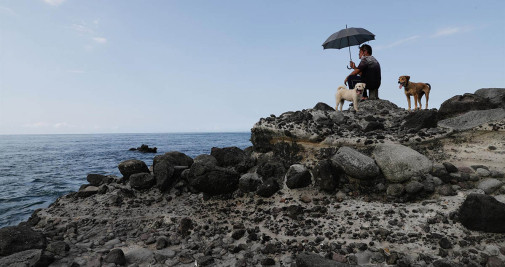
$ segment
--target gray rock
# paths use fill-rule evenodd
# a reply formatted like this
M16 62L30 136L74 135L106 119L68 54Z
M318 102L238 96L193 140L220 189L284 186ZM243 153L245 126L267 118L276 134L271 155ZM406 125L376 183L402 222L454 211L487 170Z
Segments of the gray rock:
M239 180L239 189L244 192L252 192L256 191L258 187L262 182L261 177L256 173L248 173L243 175L242 175Z
M104 259L104 262L109 263L113 263L119 265L125 265L126 263L126 258L124 252L120 249L114 249L110 251Z
M187 166L188 168L193 164L194 160L190 157L183 153L176 151L171 151L162 155L158 155L154 157L153 162L153 166L156 166L159 162L163 161L167 161L171 163L172 165L177 166Z
M478 184L477 188L482 189L486 194L490 194L494 192L500 188L504 183L499 180L492 178L488 178L483 180Z
M451 185L447 184L446 184L437 188L437 191L440 195L445 196L452 196L456 195L456 192Z
M439 114L442 118L446 118L456 116L472 110L484 110L497 107L494 105L490 105L490 102L486 99L480 96L474 94L466 93L463 95L457 95L447 100L442 103L439 110Z
M286 186L291 189L300 188L306 187L307 186L311 184L311 175L307 168L303 165L299 164L293 164L295 165L291 165L286 174Z
M83 198L89 197L89 196L97 194L99 191L100 190L99 187L93 186L82 186L78 192L77 191L77 196Z
M374 178L380 175L380 170L379 168L373 159L349 147L341 147L335 155L331 159L335 165L340 167L348 175L354 178L361 179L367 179Z
M476 174L481 177L489 177L491 174L492 173L488 170L483 168L479 168L477 169L476 170Z
M455 130L456 131L462 131L471 129L489 122L505 119L505 109L501 108L497 109L483 110L475 111L471 111L460 116L439 121L439 126Z
M70 247L66 242L62 241L56 241L51 243L47 246L46 250L54 254L62 257L66 255L70 249Z
M150 250L146 248L136 248L138 249L133 249L125 253L125 257L128 264L132 264L137 263L137 264L149 262L153 257L154 253Z
M355 265L351 265L327 259L317 254L313 253L306 252L302 252L296 256L296 266L299 267L342 267L357 266Z
M23 226L13 226L5 227L0 229L0 256L4 256L12 254L18 252L26 250L35 249L46 249L46 242L44 237L42 233L32 230L30 227L22 225Z
M405 190L404 186L401 184L390 184L387 188L387 195L391 196L396 197L400 196L404 194Z
M223 167L234 166L238 164L246 159L246 155L244 151L237 147L229 147L221 148L213 147L211 150L211 155L217 159L218 165L219 166Z
M492 104L496 105L500 107L505 108L505 88L483 88L476 91L475 94L476 95L486 99L488 101Z
M373 152L374 158L387 180L393 183L397 183L405 181L411 177L417 175L422 175L432 170L433 164L428 158L416 151L408 147L397 144L378 144Z
M104 175L98 174L88 174L87 176L87 180L90 184L91 185L95 186L99 186L103 184L107 179L108 177Z
M130 186L135 189L140 190L149 189L153 186L155 185L156 181L154 177L149 173L137 173L130 176Z
M256 193L258 196L265 197L270 197L276 193L280 189L279 185L276 180L272 178L267 178L263 183L259 185L257 190Z
M47 266L53 262L54 258L49 255L43 253L43 250L39 249L30 249L26 250L12 254L8 256L0 258L0 266L18 267L31 266Z
M150 172L147 166L143 161L137 160L125 160L127 161L122 161L118 166L118 168L120 172L127 181L129 179L131 175L139 173L148 173Z
M408 183L407 183L405 187L405 191L409 194L414 194L419 192L423 190L424 189L424 185L421 183L417 181L412 181Z
M329 192L333 192L337 188L340 176L344 174L342 170L334 165L331 160L322 160L318 162L313 171L315 187L323 191Z

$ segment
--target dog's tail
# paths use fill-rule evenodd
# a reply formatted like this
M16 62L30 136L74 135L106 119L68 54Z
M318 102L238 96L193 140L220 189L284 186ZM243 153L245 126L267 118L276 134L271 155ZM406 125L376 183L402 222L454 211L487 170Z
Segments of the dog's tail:
M342 85L338 87L337 91L341 90L342 89L346 89L347 91L347 87L343 85Z
M431 85L428 83L426 83L428 86L431 91Z

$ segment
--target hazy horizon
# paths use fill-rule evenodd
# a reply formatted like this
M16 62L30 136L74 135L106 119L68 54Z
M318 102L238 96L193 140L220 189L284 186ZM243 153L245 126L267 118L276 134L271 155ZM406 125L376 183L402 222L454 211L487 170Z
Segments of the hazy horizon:
M365 28L376 35L376 40L369 42L382 69L382 83L378 96L403 108L407 107L406 97L397 84L399 75L410 75L413 82L426 82L432 85L428 108L439 108L442 102L453 96L472 93L481 88L505 88L505 1L427 1L421 2L375 1L345 2L325 0L317 1L217 1L116 1L34 0L24 1L0 0L0 134L196 133L207 132L248 132L260 118L314 107L319 101L335 107L335 91L348 74L349 48L323 50L322 43L333 33L347 26ZM351 48L353 60L358 63L358 46Z

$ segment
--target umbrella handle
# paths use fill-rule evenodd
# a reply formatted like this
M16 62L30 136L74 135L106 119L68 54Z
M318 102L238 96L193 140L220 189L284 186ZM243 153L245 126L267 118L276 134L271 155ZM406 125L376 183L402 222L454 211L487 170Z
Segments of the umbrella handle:
M347 69L350 69L348 70L352 69L354 68L352 68L348 66L347 65Z

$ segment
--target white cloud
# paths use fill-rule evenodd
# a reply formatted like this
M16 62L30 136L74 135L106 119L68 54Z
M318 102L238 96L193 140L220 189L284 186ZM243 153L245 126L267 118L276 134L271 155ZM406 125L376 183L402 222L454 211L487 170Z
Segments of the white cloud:
M103 37L93 37L92 39L97 43L103 44L107 43L107 39Z
M403 44L417 39L421 37L418 35L414 35L416 36L407 37L409 38L402 39L386 45L380 46L375 47L376 50L378 50L390 48L398 46Z
M456 34L466 32L473 30L473 27L448 27L440 29L436 32L436 33L431 36L433 38L447 36Z
M45 3L53 6L58 6L67 0L43 0Z

